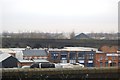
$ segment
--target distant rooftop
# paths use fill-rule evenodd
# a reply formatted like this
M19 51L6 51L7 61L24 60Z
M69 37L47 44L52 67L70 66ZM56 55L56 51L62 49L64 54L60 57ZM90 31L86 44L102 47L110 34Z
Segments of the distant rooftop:
M29 49L31 50L27 49L29 50L23 50L23 55L26 56L47 56L47 51L46 53L45 49Z
M75 39L89 39L91 38L87 35L83 33L80 34L76 36L75 35Z

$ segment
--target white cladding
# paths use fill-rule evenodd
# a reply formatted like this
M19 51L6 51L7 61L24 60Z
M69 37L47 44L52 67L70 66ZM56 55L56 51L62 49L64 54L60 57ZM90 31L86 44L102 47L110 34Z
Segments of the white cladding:
M88 63L93 63L93 61L88 61Z
M16 51L16 56L15 57L19 60L23 60L23 52L21 51Z
M106 54L106 56L118 56L118 54L114 54L116 53L112 54Z
M84 60L79 60L79 63L84 63Z

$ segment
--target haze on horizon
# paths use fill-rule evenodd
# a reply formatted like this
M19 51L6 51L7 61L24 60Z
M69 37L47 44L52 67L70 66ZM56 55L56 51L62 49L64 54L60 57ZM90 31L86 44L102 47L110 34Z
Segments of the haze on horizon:
M118 1L120 0L19 0L21 1L15 0L0 0L0 25L2 29L0 29L1 31L18 32L34 31L43 32L70 32L74 31L78 33L83 32L118 32Z

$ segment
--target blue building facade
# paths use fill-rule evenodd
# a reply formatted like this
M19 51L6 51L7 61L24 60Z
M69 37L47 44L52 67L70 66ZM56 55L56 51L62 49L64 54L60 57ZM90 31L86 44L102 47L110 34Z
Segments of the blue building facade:
M50 50L49 53L49 60L50 62L59 63L72 63L70 64L78 63L82 64L86 67L94 67L94 56L96 52L96 51L91 50L89 51L82 51L78 50L80 51L76 50L77 51L73 50L66 50L58 49L60 50L56 49L58 50L53 49L55 50Z
M82 52L78 52L78 62L81 64L85 65L87 67L94 67L94 56L96 52L94 51L80 51Z

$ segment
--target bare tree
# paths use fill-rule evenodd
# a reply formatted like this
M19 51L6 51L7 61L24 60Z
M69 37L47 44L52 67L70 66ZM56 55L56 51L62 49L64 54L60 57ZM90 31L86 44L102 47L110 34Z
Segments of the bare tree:
M73 39L75 36L75 32L74 31L70 33L70 39Z

